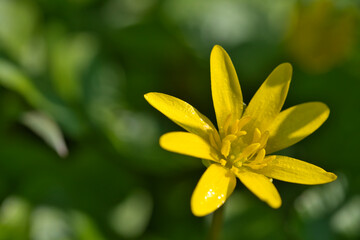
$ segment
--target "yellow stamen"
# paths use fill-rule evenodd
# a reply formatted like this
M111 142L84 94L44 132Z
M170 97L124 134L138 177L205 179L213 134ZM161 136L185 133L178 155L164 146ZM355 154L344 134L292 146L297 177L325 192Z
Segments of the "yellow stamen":
M236 134L238 137L246 135L248 133L245 131L238 131Z
M261 137L261 133L259 129L257 128L255 128L252 142L254 143L259 142L259 141Z
M235 123L231 126L230 133L232 134L236 134L238 132L239 128L238 127L238 123L241 121L237 119Z
M233 166L232 165L231 170L234 174L236 174L240 171L239 170L237 167Z
M241 161L237 161L239 162L233 163L233 167L234 165L236 168L240 168L244 165Z
M259 147L261 145L258 143L254 143L249 145L241 152L241 153L238 157L234 162L234 164L240 161L245 162L251 154L255 153Z
M254 143L249 145L243 150L244 151L240 154L244 157L242 158L246 158L252 154L259 148L260 144L258 143Z
M260 140L259 143L261 144L260 148L263 148L266 144L268 140L269 136L269 131L265 131L262 135Z
M238 131L240 131L251 119L251 117L247 116L242 118L241 118L239 122L238 123Z
M214 134L211 132L210 131L209 138L210 145L216 149L220 148L219 147L215 140Z
M256 170L260 169L267 166L268 162L275 158L269 157L265 159L264 158L266 153L265 149L261 149L258 153L254 161L250 162L251 163L244 164L244 165L253 169Z
M216 143L217 143L218 146L221 146L221 139L219 133L216 131L215 131L212 133Z
M265 149L261 149L257 154L256 158L255 158L253 162L252 160L252 164L259 164L263 161L266 154L266 153Z
M229 114L225 121L223 128L224 135L226 136L228 132L229 126L230 128L231 119L232 115L230 114Z
M227 140L228 141L223 141L222 147L221 148L221 152L224 157L227 158L228 154L229 155L231 147L231 142Z
M223 159L221 159L220 162L221 165L224 166L226 165L227 161Z
M238 138L236 137L238 136L231 134L227 135L223 140L224 143L224 141L228 141L232 142L236 139Z

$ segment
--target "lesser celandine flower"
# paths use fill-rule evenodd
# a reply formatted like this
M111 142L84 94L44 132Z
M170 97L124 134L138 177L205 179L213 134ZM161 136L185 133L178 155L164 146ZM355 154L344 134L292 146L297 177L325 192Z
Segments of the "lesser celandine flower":
M194 215L199 216L204 216L218 209L232 193L236 184L236 176L254 194L273 208L278 208L282 205L280 195L272 182L272 178L284 181L302 184L322 184L336 180L336 175L314 165L289 157L277 155L267 155L292 145L314 132L328 118L329 110L325 104L318 102L310 102L294 106L281 112L288 90L293 69L289 63L280 64L268 77L245 108L240 87L236 73L230 58L223 48L215 45L211 54L211 87L218 128L213 125L210 120L189 104L177 98L165 94L152 92L145 95L146 101L188 132L172 132L164 134L160 139L160 146L169 151L209 160L211 163L200 179L193 193L191 201L191 208Z

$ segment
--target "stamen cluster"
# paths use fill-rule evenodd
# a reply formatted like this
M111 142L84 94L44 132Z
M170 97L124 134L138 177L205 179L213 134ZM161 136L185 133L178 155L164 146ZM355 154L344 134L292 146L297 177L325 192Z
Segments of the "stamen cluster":
M225 122L222 135L220 135L216 132L212 132L209 137L210 144L216 151L212 156L218 159L221 165L232 170L236 174L242 166L254 169L259 169L265 167L272 158L265 158L266 152L265 148L269 137L269 132L267 131L262 132L257 128L254 129L252 139L248 134L248 132L244 130L244 126L250 122L251 118L249 117L244 117L240 119L236 119L231 125L231 113L227 118Z

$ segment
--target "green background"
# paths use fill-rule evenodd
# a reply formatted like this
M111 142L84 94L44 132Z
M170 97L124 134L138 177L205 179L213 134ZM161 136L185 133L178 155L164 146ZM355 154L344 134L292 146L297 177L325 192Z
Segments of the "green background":
M249 192L240 182L226 204L224 226L221 239L360 239L360 160L358 156L360 128L360 54L359 1L326 1L197 0L0 0L0 240L32 240L179 239L206 239L212 215L202 218L194 217L190 210L190 197L198 180L205 169L200 160L164 151L158 146L158 139L163 133L181 129L150 106L143 98L144 93L153 91L166 93L187 101L215 122L211 96L209 58L212 47L216 44L223 46L232 58L242 89L245 103L249 102L252 96L271 71L281 62L290 62L294 69L293 79L284 108L308 101L322 101L330 107L330 117L320 129L304 140L280 153L315 164L338 175L338 180L330 184L318 186L306 186L274 181L283 199L283 206L277 210L272 209Z

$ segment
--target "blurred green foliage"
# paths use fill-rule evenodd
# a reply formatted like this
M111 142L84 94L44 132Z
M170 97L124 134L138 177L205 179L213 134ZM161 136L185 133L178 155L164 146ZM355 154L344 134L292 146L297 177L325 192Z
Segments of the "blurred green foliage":
M179 128L149 106L143 99L143 94L152 91L164 92L187 101L214 121L210 90L209 57L212 46L216 44L222 45L232 58L240 80L245 101L248 101L273 68L282 62L291 62L294 67L294 76L285 107L308 101L322 101L329 105L331 112L329 120L312 136L284 151L288 155L311 162L339 175L339 180L328 185L312 187L276 182L284 204L279 210L271 209L243 188L237 189L227 203L224 227L222 234L223 239L358 239L360 235L360 180L358 155L360 111L359 104L360 74L359 1L306 0L301 1L201 0L197 1L183 0L0 0L0 240L92 240L115 239L205 239L211 217L197 218L190 213L190 196L204 168L199 160L166 152L157 145L160 134Z

